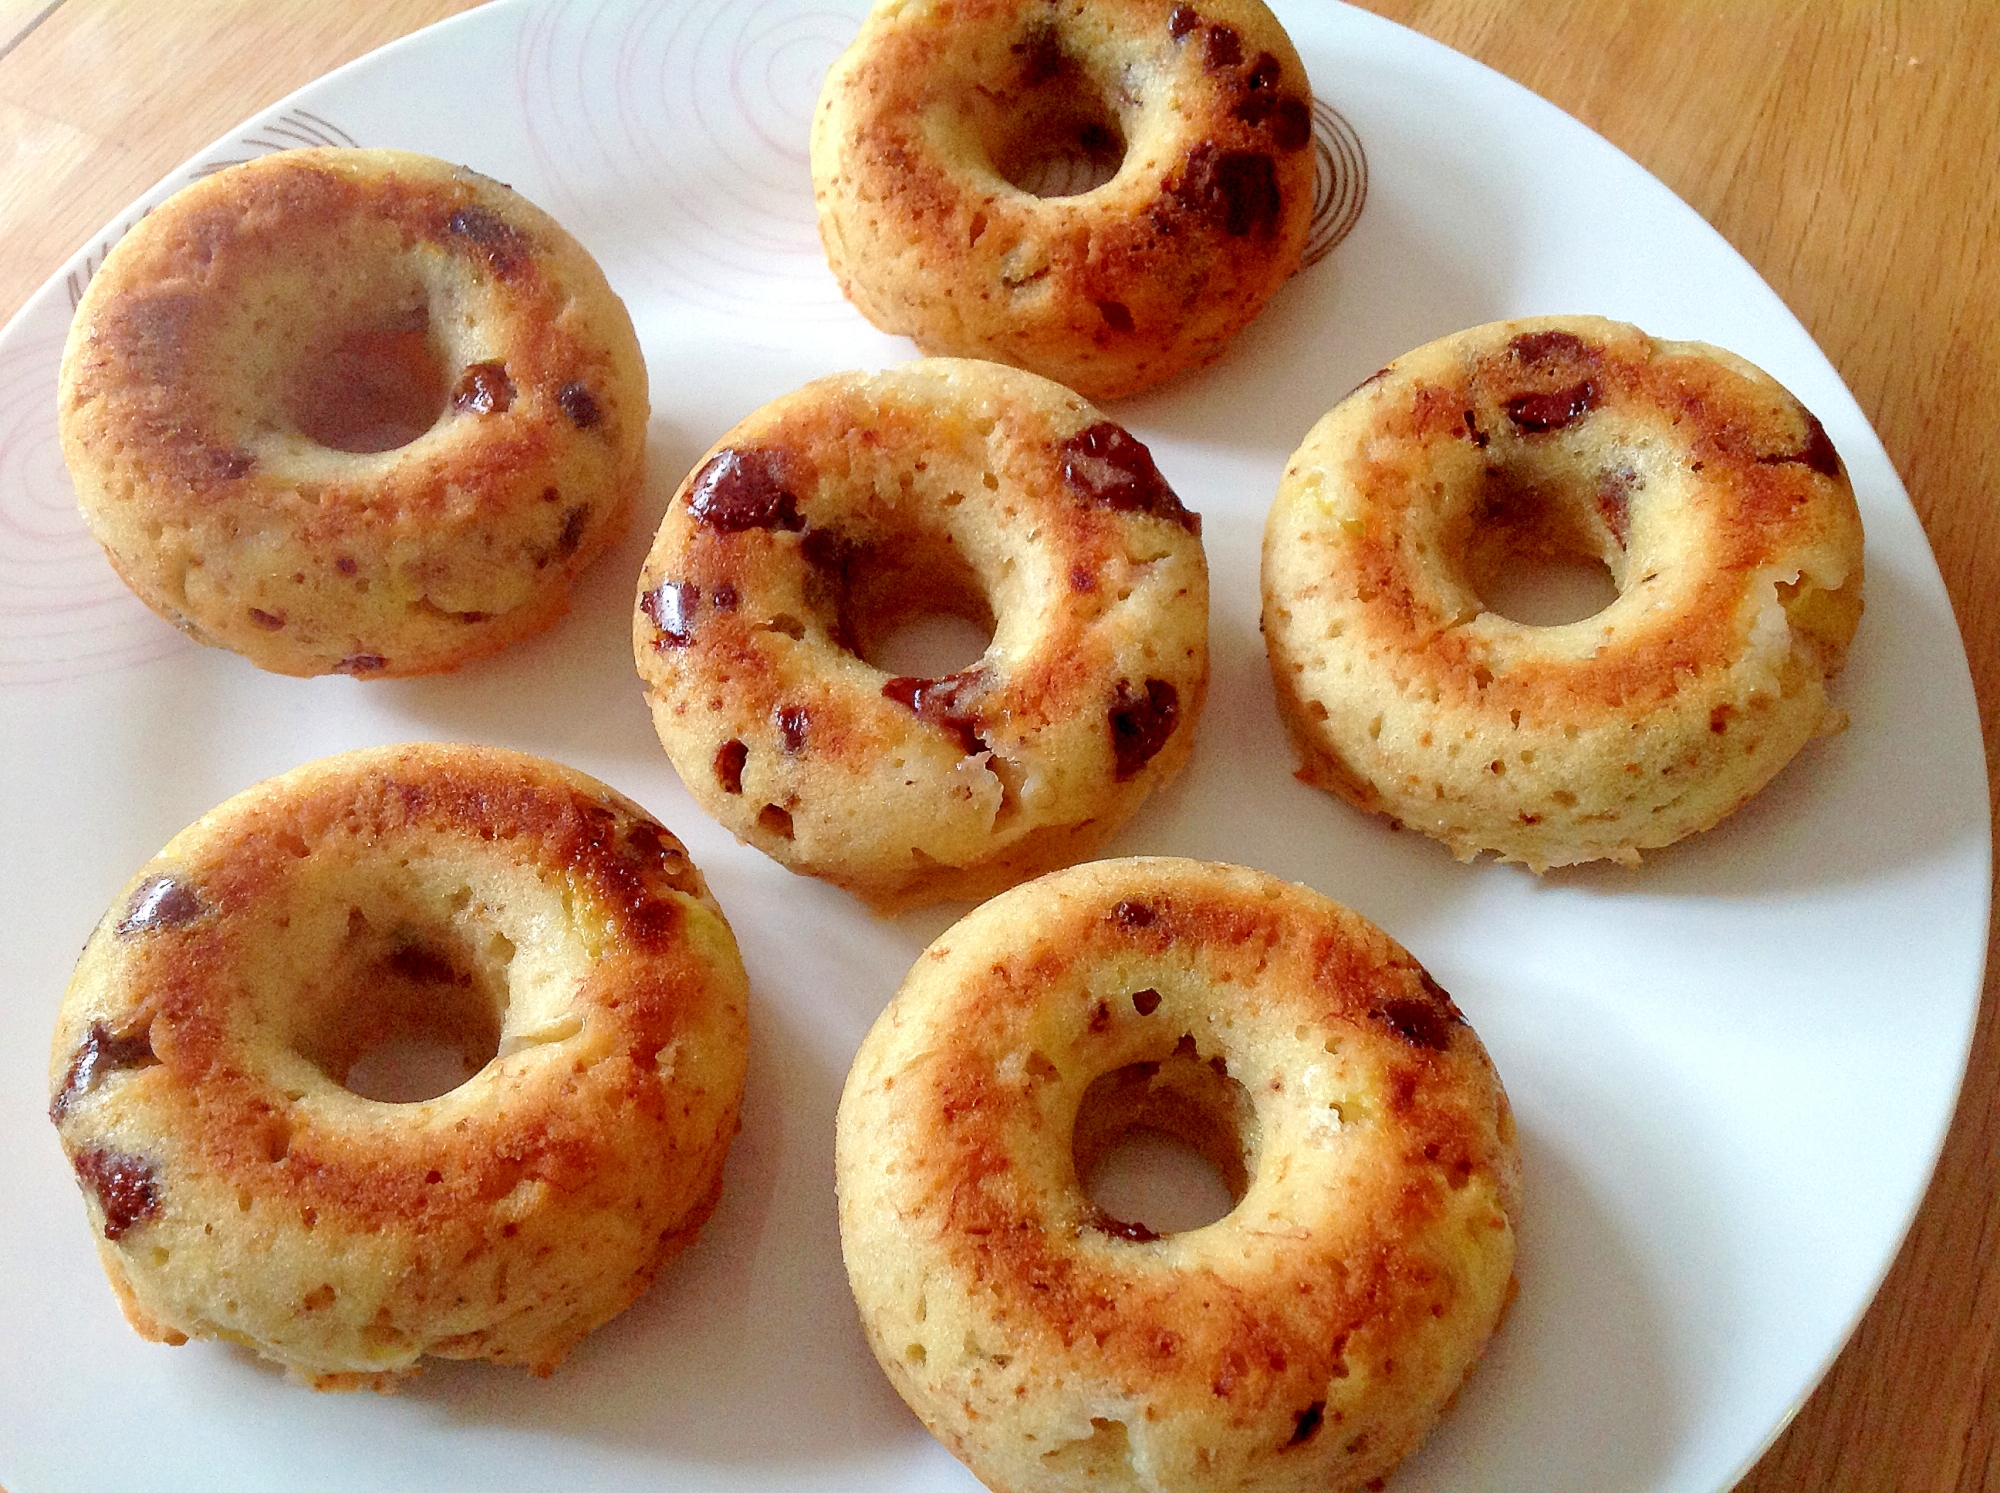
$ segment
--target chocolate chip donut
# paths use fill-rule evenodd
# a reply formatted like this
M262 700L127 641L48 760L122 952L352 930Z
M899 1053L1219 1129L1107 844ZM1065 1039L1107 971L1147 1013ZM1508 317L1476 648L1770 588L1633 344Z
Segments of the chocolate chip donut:
M1546 317L1477 327L1413 351L1367 381L1314 427L1289 463L1266 527L1263 558L1264 627L1279 705L1310 782L1441 840L1464 860L1484 850L1537 869L1602 859L1626 862L1717 823L1766 784L1809 738L1845 724L1827 696L1862 613L1863 531L1844 467L1819 422L1773 379L1735 355L1703 344L1658 341L1632 327L1592 317ZM1618 592L1596 615L1555 626L1526 625L1489 608L1480 593L1496 573L1554 556L1601 560Z
M624 1308L693 1236L716 1203L747 1062L745 977L730 929L677 840L642 811L601 784L551 762L486 748L423 745L363 750L305 766L229 800L174 838L120 893L89 940L60 1010L51 1063L52 1115L81 1186L105 1269L135 1330L156 1342L212 1337L247 1346L318 1388L389 1387L427 1355L552 1368L583 1335ZM363 1095L359 1069L401 1046L447 1056L446 1092L379 1066Z
M1481 1353L1511 1294L1519 1179L1511 1111L1483 1048L1452 1001L1408 954L1372 925L1314 892L1253 871L1172 858L1098 862L1055 873L996 897L946 932L919 959L859 1049L837 1113L836 1159L843 1252L865 1333L889 1380L927 1426L987 1487L1005 1493L1051 1493L1085 1487L1337 1492L1371 1486L1420 1441ZM1078 1183L1107 1143L1134 1127L1175 1133L1211 1156L1237 1200L1216 1223L1166 1235L1104 1213Z
M149 214L113 250L80 301L61 367L61 443L87 523L121 577L152 608L199 642L222 645L277 673L389 677L446 671L551 624L567 610L572 581L620 532L643 471L648 381L630 319L590 255L554 221L501 184L428 157L386 150L303 149L259 158L194 182Z
M974 897L1088 854L1186 760L1207 684L1206 572L1197 516L1181 505L1142 444L1072 393L1032 374L984 362L929 359L875 375L825 377L760 409L724 436L697 465L671 502L641 576L635 624L636 657L661 742L696 801L734 833L792 868L836 883L885 911L950 897ZM893 674L871 661L900 625L926 614L957 614L992 634L977 662L935 678Z
M1286 33L1260 0L1095 0L1088 5L1049 0L878 0L853 44L828 73L815 118L810 151L821 237L833 272L853 304L880 329L913 337L922 351L989 358L1032 369L1098 399L1121 396L1213 359L1300 264L1312 211L1311 95L1304 68Z

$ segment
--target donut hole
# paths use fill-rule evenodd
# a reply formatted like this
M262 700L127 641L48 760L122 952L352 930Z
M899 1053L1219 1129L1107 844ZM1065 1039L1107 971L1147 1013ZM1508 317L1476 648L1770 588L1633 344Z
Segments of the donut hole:
M932 679L962 670L977 662L991 643L995 629L994 611L978 575L956 547L942 538L918 533L848 550L833 581L837 633L862 660L892 675Z
M1071 1140L1076 1173L1104 1231L1137 1241L1202 1228L1229 1215L1248 1189L1255 1123L1253 1106L1243 1086L1227 1074L1219 1059L1201 1060L1191 1037L1184 1037L1173 1054L1162 1060L1130 1064L1097 1077L1084 1091Z
M340 1086L361 1097L393 1104L433 1099L459 1086L499 1054L507 1001L503 965L496 969L496 950L477 948L447 921L368 913L358 906L348 909L346 932L323 967L309 974L294 1006L304 1019L292 1036L292 1046Z
M1527 626L1555 627L1596 616L1619 598L1624 564L1624 543L1599 507L1594 493L1584 492L1564 482L1523 480L1503 471L1492 476L1456 533L1448 537L1462 578L1478 598L1481 608Z
M379 317L346 322L305 340L283 379L284 412L301 435L324 448L348 453L371 454L405 447L431 429L445 412L449 391L445 365L431 332L428 306L409 291Z
M1128 146L1120 117L1098 82L1062 46L1051 28L1037 27L1013 52L1020 61L1011 89L977 88L969 99L980 141L996 173L1015 188L1042 199L1083 195L1114 178L1123 164Z

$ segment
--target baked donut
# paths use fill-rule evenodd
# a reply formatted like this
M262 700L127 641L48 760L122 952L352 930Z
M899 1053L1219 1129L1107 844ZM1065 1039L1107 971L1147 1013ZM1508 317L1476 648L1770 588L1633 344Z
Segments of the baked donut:
M114 248L82 296L62 360L59 413L62 447L87 524L120 576L147 604L199 642L224 646L277 673L392 677L446 671L550 625L568 609L571 582L621 531L642 474L648 405L646 372L628 314L589 254L553 220L500 183L427 157L398 151L313 148L268 155L199 179L150 213Z
M1536 870L1605 858L1626 863L1716 823L1756 793L1812 737L1844 725L1825 688L1842 664L1862 610L1863 534L1849 479L1821 424L1773 379L1735 355L1703 344L1658 341L1632 327L1593 317L1545 317L1477 327L1414 350L1365 382L1316 425L1289 462L1268 520L1263 549L1263 623L1280 709L1303 763L1299 777L1441 840L1463 860L1487 850ZM1491 609L1481 597L1509 567L1567 556L1603 562L1618 594L1596 615L1557 626L1527 625Z
M1311 93L1304 68L1284 30L1260 0L878 0L854 42L828 73L814 120L810 153L821 238L832 270L849 299L879 329L912 337L923 351L994 359L1037 371L1096 399L1121 396L1213 359L1301 263L1313 207Z
M731 931L677 840L630 801L553 762L482 747L417 745L356 751L302 767L232 798L175 837L122 891L89 940L60 1010L51 1060L52 1116L80 1183L105 1269L133 1328L155 1342L214 1337L249 1347L317 1388L390 1387L428 1355L553 1368L585 1333L625 1308L699 1229L716 1201L746 1069L746 980ZM458 1085L415 1102L387 1102L399 1076L380 1065L362 1094L357 1067L398 1046L446 1054Z
M1418 1444L1479 1356L1511 1296L1519 1181L1511 1110L1483 1048L1452 1001L1407 953L1365 920L1310 890L1252 871L1173 858L1088 863L1018 887L978 908L929 947L861 1045L837 1111L836 1161L842 1246L863 1329L889 1380L931 1431L996 1493L1048 1493L1090 1487L1333 1492L1371 1485ZM1134 1127L1175 1133L1209 1155L1238 1198L1232 1212L1208 1226L1162 1235L1099 1209L1078 1182L1110 1141Z
M696 466L670 504L640 578L634 649L660 740L690 792L723 826L793 869L827 879L886 912L944 898L972 898L1088 854L1186 761L1207 685L1206 572L1197 516L1182 506L1142 444L1072 393L1031 373L973 360L924 360L883 373L831 375L765 406L727 433ZM959 615L992 633L977 662L935 678L893 674L871 661L899 626L928 614Z

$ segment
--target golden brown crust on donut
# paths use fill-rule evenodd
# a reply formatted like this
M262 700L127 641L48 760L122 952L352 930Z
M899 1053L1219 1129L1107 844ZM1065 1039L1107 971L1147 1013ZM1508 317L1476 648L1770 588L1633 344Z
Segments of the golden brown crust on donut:
M1600 858L1626 860L1712 825L1754 793L1814 734L1839 727L1824 684L1841 666L1861 612L1862 536L1851 487L1821 424L1775 381L1735 356L1700 344L1658 342L1634 328L1590 317L1551 317L1479 327L1416 350L1364 384L1314 428L1289 465L1265 535L1265 628L1280 705L1310 781L1441 839L1464 858L1486 849L1538 869ZM1564 532L1563 547L1603 559L1621 596L1596 617L1558 627L1527 627L1487 609L1475 589L1479 548L1525 513Z
M843 1097L836 1139L844 1250L865 1329L891 1382L946 1445L996 1490L1115 1487L1351 1489L1385 1473L1417 1443L1477 1358L1509 1295L1519 1180L1511 1117L1486 1055L1455 1005L1407 953L1369 924L1306 889L1236 868L1162 859L1095 863L1045 877L997 898L947 932L921 958L859 1052ZM1134 1063L1222 1072L1245 1093L1244 1193L1231 1215L1205 1228L1153 1239L1105 1220L1078 1184L1069 1137L1091 1080Z
M1023 371L964 360L927 360L878 375L836 374L763 407L723 437L695 467L670 505L640 578L634 649L662 742L697 802L734 832L795 869L833 881L883 910L981 894L1087 854L1185 762L1207 686L1206 570L1197 527L1138 443L1069 391ZM912 614L958 610L993 622L993 641L979 662L938 680L898 679L864 660L879 634Z
M570 582L620 532L643 469L647 376L628 317L590 256L558 224L497 181L408 152L315 149L268 155L193 183L148 215L112 252L80 304L63 362L61 410L64 449L86 518L120 575L155 609L201 641L222 644L277 672L388 677L446 670L550 624L567 609Z
M912 336L923 351L990 358L1038 371L1095 398L1114 398L1211 360L1299 265L1312 209L1311 94L1303 66L1283 29L1259 0L1112 0L1087 6L1048 0L882 0L826 79L811 146L822 241L844 292L877 327ZM1033 155L1036 119L1047 136L1123 142L1122 162L1112 179L1078 196L1040 197L1009 179L1012 154Z
M240 795L181 833L128 886L93 935L65 999L51 1057L52 1112L87 1196L108 1273L136 1330L159 1341L211 1336L244 1343L322 1388L388 1384L429 1355L524 1363L547 1373L585 1332L621 1310L690 1238L715 1204L744 1069L744 978L727 926L677 840L628 801L569 769L495 749L418 746L355 753L313 764ZM408 989L429 1008L489 997L497 1053L460 1087L423 1102L387 1105L344 1089L345 1068L373 1039L433 1027L361 986Z

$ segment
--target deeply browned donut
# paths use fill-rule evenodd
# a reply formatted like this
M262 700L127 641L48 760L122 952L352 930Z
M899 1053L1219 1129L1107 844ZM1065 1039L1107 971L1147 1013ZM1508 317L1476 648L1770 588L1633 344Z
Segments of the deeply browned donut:
M588 253L548 216L500 183L431 158L400 151L309 149L263 157L195 181L150 213L112 251L80 302L62 364L60 419L63 448L85 518L118 573L147 604L198 641L225 646L278 673L389 677L445 671L549 625L567 610L572 580L620 533L642 473L648 406L645 368L627 312Z
M303 767L232 798L178 835L122 891L90 939L62 1005L51 1057L52 1116L82 1186L103 1264L134 1328L158 1342L214 1337L248 1346L319 1388L386 1387L429 1355L553 1367L584 1334L625 1307L701 1226L717 1198L746 1068L746 982L730 929L676 839L625 798L558 764L483 747L411 746L358 751ZM470 1076L436 1098L392 1104L347 1089L358 1056L396 1039L456 1048Z
M1243 869L1167 858L1085 864L1012 889L960 921L921 956L857 1053L837 1115L836 1162L843 1250L864 1330L888 1378L927 1426L996 1493L1063 1493L1089 1487L1344 1493L1388 1472L1427 1432L1481 1352L1510 1295L1519 1174L1512 1119L1490 1061L1456 1006L1405 951L1365 921L1308 889ZM1239 1197L1232 1212L1208 1226L1162 1236L1103 1214L1078 1181L1108 1131L1132 1125L1178 1132L1213 1155Z
M1827 696L1862 613L1863 545L1858 509L1842 463L1818 421L1773 379L1737 356L1703 344L1664 342L1600 317L1549 317L1479 326L1412 351L1366 382L1319 423L1291 459L1269 518L1264 543L1264 626L1280 707L1303 762L1301 777L1441 840L1464 859L1486 849L1536 869L1604 858L1626 861L1714 824L1758 791L1813 736L1845 722ZM1598 614L1560 626L1529 626L1488 608L1480 580L1519 551L1584 554L1604 562L1620 594Z
M1212 359L1300 264L1312 209L1311 94L1303 66L1281 26L1259 0L879 0L854 43L828 74L814 123L811 158L823 245L848 297L879 328L912 336L924 352L990 358L1038 371L1093 398L1115 398ZM1115 173L1075 195L1037 195L1050 155L1093 160Z
M640 577L634 648L660 740L695 799L731 831L794 869L830 880L884 910L991 891L1088 854L1186 761L1207 686L1207 575L1197 516L1183 507L1141 443L1068 390L1032 374L988 362L939 359L820 379L752 413L697 463L670 505ZM868 660L902 621L951 612L992 628L992 641L975 663L935 679L893 675Z

